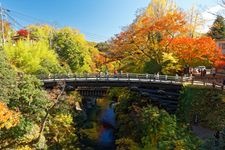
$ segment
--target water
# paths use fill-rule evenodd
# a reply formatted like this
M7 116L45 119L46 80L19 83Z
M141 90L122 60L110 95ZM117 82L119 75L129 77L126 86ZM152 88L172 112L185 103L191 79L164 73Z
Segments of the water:
M114 131L116 124L116 122L114 108L110 106L110 107L106 109L103 113L101 117L101 128L100 135L98 141L99 145L99 149L101 150L105 149L110 150L114 150L115 148L115 140Z

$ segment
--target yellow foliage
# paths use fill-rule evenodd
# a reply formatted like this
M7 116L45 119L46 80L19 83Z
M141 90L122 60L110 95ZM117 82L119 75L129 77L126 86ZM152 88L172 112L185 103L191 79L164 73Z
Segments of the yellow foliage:
M15 149L18 150L33 150L33 149L26 145L27 146L21 146Z
M3 128L9 129L10 128L15 126L19 123L20 113L16 112L12 110L9 110L7 106L4 103L0 102L0 129Z
M145 14L147 16L158 18L159 18L163 16L168 13L172 13L177 10L177 6L176 5L173 1L169 0L152 0L148 7L147 8Z
M69 114L60 114L58 115L54 118L54 120L55 122L62 125L63 126L68 127L66 126L70 126L73 121L73 119L71 115Z
M36 42L33 42L20 40L15 43L7 43L4 48L4 50L12 66L23 72L33 74L31 73L36 73L40 71L48 70L50 72L55 72L59 66L57 55L49 46L47 42L40 41Z
M27 143L32 141L33 140L38 138L40 129L38 125L37 124L33 124L35 125L32 125L32 127L29 132L26 133L20 140L20 142L26 142Z
M71 114L59 114L52 118L51 117L51 121L48 123L50 123L48 127L49 129L49 133L51 133L52 139L62 144L66 147L67 144L69 144L69 141L73 141L76 137L74 133L75 133L75 130L73 126L72 127L73 119Z

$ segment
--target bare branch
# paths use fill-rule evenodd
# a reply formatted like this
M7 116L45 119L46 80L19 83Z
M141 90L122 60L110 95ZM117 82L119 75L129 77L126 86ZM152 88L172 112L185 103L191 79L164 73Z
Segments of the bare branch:
M64 92L65 90L66 84L64 81L63 83L59 83L59 84L62 88L62 89L56 99L55 103L48 109L46 114L44 118L43 119L39 133L39 135L36 141L38 142L39 141L42 134L44 130L46 122L51 111L52 109L53 111L54 107L60 103L60 100L59 100Z

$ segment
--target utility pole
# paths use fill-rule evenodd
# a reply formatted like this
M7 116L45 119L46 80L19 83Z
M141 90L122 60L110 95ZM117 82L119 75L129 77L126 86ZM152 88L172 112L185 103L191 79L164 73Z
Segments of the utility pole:
M1 43L2 41L2 47L3 47L5 43L4 30L4 22L3 24L4 11L0 2L0 10L1 24L1 28L2 38L1 36L2 40Z

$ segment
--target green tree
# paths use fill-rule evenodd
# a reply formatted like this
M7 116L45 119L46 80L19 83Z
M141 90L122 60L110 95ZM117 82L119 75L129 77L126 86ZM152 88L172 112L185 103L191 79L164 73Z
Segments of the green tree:
M105 42L99 42L101 43L97 43L95 47L100 51L102 52L106 52L109 51L109 43Z
M1 76L0 85L1 92L0 97L1 97L0 102L2 110L0 113L0 115L3 115L0 120L1 127L0 132L0 149L21 149L25 148L30 149L45 149L53 145L60 144L62 148L69 149L75 149L76 136L75 131L73 119L71 114L74 106L76 95L72 98L67 98L64 93L62 99L60 95L60 103L58 100L59 98L55 99L54 98L50 99L52 91L48 96L46 91L42 90L42 83L35 76L22 73L21 72L17 73L11 66L13 66L12 60L8 61L5 56L5 52L1 50L0 63L0 78ZM14 49L17 54L23 53L19 47L11 45ZM31 47L29 41L19 41L25 46ZM22 56L27 56L22 54L18 56L17 61L28 57L19 57ZM71 101L65 102L63 101L67 99ZM38 41L39 44L45 41ZM27 52L24 47L24 53ZM46 126L43 123L48 122ZM31 49L29 53L32 53ZM37 57L39 56L37 53ZM17 69L16 67L13 68Z
M38 138L40 127L40 123L46 112L46 109L50 106L51 102L49 100L47 96L47 93L42 90L41 89L41 84L39 80L35 77L30 75L24 75L17 78L17 84L14 89L15 93L13 98L11 98L8 104L8 106L12 109L19 111L21 113L20 122L17 126L14 127L9 130L2 131L1 135L0 133L1 148L6 147L10 148L14 148L20 145L28 144L32 145L34 140Z
M68 64L70 68L73 72L84 72L82 71L90 72L92 63L91 52L90 46L86 40L85 42L84 36L81 34L76 30L75 30L68 27L66 28L61 29L54 34L52 41L54 50L58 53L60 60Z
M40 81L34 77L25 75L21 76L22 75L18 76L15 71L11 67L4 54L5 54L3 50L0 57L0 62L1 78L0 83L1 93L1 97L0 102L4 101L7 105L9 109L15 111L20 112L20 117L19 121L16 126L9 129L0 129L0 149L7 148L15 148L17 144L29 142L35 137L35 131L39 128L38 126L42 117L45 112L45 110L48 106L49 100L48 102L47 96L40 88Z
M2 149L7 148L11 149L23 146L27 146L34 149L42 149L59 147L67 149L74 149L77 147L76 144L77 136L76 136L74 124L72 116L72 111L75 106L75 100L78 99L76 94L72 96L67 97L64 92L64 91L57 87L47 95L47 92L41 90L41 84L39 80L33 76L29 75L24 75L18 80L18 84L15 90L16 94L13 99L10 100L9 104L9 108L16 110L20 112L20 122L14 127L12 127L8 130L0 130L0 148Z
M0 91L1 89L0 96L0 101L9 102L9 99L11 99L15 93L16 81L16 72L14 71L13 70L9 64L5 55L5 53L1 48L0 50L1 53L0 58L0 79L1 77L0 84Z
M34 121L37 123L39 123L42 119L45 113L45 109L46 109L50 106L51 102L49 101L47 97L47 93L41 89L41 82L36 77L29 75L23 75L19 80L17 84L17 89L16 94L14 99L10 100L9 106L13 108L17 108L22 114L24 117L25 115L27 119Z
M200 143L189 131L186 125L178 122L175 115L171 115L164 110L159 108L151 106L151 100L147 98L144 98L137 94L138 93L131 92L125 89L117 89L110 92L110 97L117 97L119 102L116 106L115 109L117 117L117 122L116 143L120 149L126 148L127 146L132 147L132 146L139 147L139 149L147 149L145 150L154 149L160 149L158 150L165 149L199 149Z
M187 123L189 123L193 122L193 117L194 119L197 114L198 116L198 122L199 124L212 130L221 130L225 128L225 101L224 103L225 96L224 92L218 89L207 88L205 87L200 86L186 85L183 89L180 96L179 106L178 108L177 115L179 119Z
M40 41L34 42L36 41L31 42L28 40L20 40L15 43L6 43L4 49L6 54L11 64L16 70L30 74L41 74L58 73L63 72L62 68L59 63L57 56L57 55L54 51L50 49L48 43L44 41Z
M214 39L218 39L216 40L220 39L224 39L225 37L225 22L223 17L218 15L212 26L208 32L207 35L212 37Z
M176 117L174 115L170 115L164 110L160 110L156 107L154 107L150 106L143 109L142 113L143 117L143 126L145 131L146 131L144 136L143 134L142 142L144 146L143 150L144 149L148 150L149 149L178 149L176 150L185 149L194 150L199 148L200 144L201 143L188 132L187 126L180 124L176 121Z

